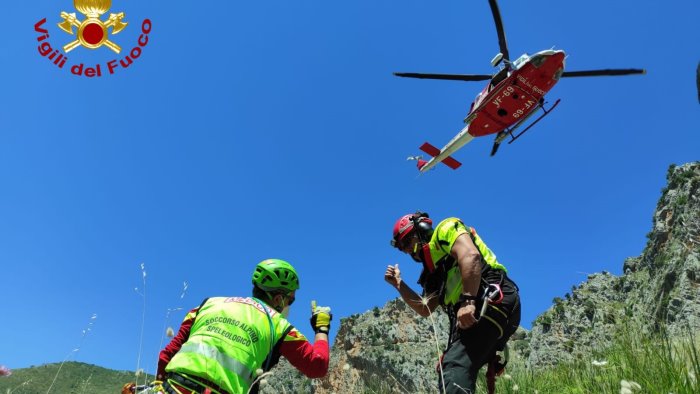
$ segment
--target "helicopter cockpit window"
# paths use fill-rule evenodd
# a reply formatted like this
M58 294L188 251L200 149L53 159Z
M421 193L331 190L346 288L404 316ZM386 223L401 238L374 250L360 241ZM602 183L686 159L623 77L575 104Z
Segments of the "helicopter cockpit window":
M515 69L518 69L529 60L530 56L526 53L522 55L512 63Z

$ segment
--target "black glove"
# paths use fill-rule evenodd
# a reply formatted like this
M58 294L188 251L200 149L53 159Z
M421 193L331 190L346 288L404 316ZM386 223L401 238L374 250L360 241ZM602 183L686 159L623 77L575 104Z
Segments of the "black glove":
M315 333L323 333L328 334L330 330L330 322L332 319L331 307L319 307L316 305L316 301L312 301L311 305L312 307L312 315L310 321L312 328Z

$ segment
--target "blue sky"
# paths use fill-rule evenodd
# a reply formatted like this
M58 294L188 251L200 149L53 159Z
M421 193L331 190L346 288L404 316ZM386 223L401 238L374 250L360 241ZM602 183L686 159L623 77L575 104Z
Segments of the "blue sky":
M547 97L563 100L556 110L515 144L502 146L496 157L489 157L492 138L477 139L454 156L465 164L456 172L443 166L419 178L414 163L405 161L426 140L440 147L459 131L471 101L483 84L394 78L391 72L489 73L498 45L488 2L357 1L347 2L294 1L191 3L113 1L111 12L125 11L128 28L109 38L126 50L118 56L106 48L78 48L69 54L69 64L102 64L122 57L138 41L140 22L149 17L154 25L142 54L129 69L98 78L76 77L39 55L34 24L46 16L52 46L61 47L73 39L56 27L61 11L75 12L71 1L42 1L5 4L0 56L2 88L0 99L0 296L7 316L0 328L0 363L15 369L68 359L133 371L137 364L153 372L165 323L177 328L184 310L165 319L167 308L197 306L205 296L249 294L251 270L258 261L271 257L284 258L298 267L302 286L289 319L309 336L309 301L334 308L334 334L341 318L382 305L398 294L381 279L386 265L399 263L406 281L414 283L421 267L389 246L392 224L401 215L421 208L437 220L456 215L475 228L522 288L524 327L590 273L605 270L619 274L624 258L641 254L668 166L700 159L699 107L694 77L698 59L698 2L602 1L567 3L540 0L500 3L512 57L554 47L568 52L567 69L644 67L646 76L562 80ZM147 269L143 346L139 346L143 310L141 262ZM94 312L97 316L87 337L81 338ZM190 286L181 300L183 280Z

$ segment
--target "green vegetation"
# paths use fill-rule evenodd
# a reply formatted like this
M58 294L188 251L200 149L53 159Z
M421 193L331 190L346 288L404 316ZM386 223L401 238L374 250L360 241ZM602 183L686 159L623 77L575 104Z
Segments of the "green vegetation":
M527 367L522 359L512 359L505 374L497 380L497 393L573 393L662 393L687 394L700 392L700 345L689 329L683 337L671 337L665 333L645 334L642 326L628 321L619 325L623 329L618 333L611 348L594 352L588 358L546 369L533 370ZM77 362L66 362L51 392L59 394L109 394L118 393L124 383L136 380L133 372L115 371ZM41 366L15 370L10 377L0 378L0 394L45 394L58 369L59 364L50 364ZM412 388L404 387L405 382L391 374L390 359L380 358L381 364L388 367L382 371L371 371L362 379L349 382L353 393L380 393L413 392ZM483 368L476 393L482 394L486 392ZM510 348L527 348L527 341L513 341ZM631 391L621 391L622 381L634 382ZM418 392L437 393L437 387L423 387ZM310 389L310 381L306 381L306 388ZM634 389L636 383L640 389Z
M118 394L125 383L137 381L134 372L111 370L88 364L77 362L65 362L59 375L51 390L51 393L60 394ZM13 370L10 377L0 377L0 394L46 394L59 368L60 362L22 369ZM139 382L144 382L147 378L141 375ZM147 381L152 381L153 377L149 376Z
M675 203L676 208L680 208L686 204L688 200L688 199L687 195L682 195L680 196L679 196Z
M700 345L689 331L683 338L672 338L665 334L643 334L644 330L637 324L629 322L619 325L625 329L616 335L614 345L609 349L593 352L588 358L546 369L533 370L527 367L522 359L512 359L504 375L497 379L495 392L510 394L530 393L549 394L626 393L630 394L653 393L691 394L700 392ZM352 392L382 394L406 392L438 393L437 387L423 387L418 391L403 387L403 383L387 371L367 371L369 375L351 381ZM485 368L482 368L476 394L486 394ZM514 341L510 347L521 348L526 347L525 341ZM622 390L623 385L627 385L628 390Z
M693 169L682 171L675 171L677 167L673 164L667 169L667 177L668 185L661 189L662 197L665 195L668 190L675 189L680 185L690 181L692 179L697 176Z
M615 344L609 349L591 354L590 359L559 365L553 368L534 371L526 367L523 360L512 360L504 375L497 379L496 393L580 394L589 393L661 393L688 394L700 392L700 347L690 333L684 338L674 340L664 334L641 335L641 329L631 329L627 325L629 331L622 332L617 336ZM354 381L354 388L363 387L356 392L366 393L384 393L407 392L390 377L382 378L376 375L371 375L364 385ZM476 394L486 394L486 380L482 368ZM426 393L437 392L437 388L424 388ZM511 346L520 347L524 345L521 341L515 341ZM623 383L631 387L629 391L621 391Z
M525 367L522 361L517 361L508 367L507 376L497 379L497 393L620 393L622 381L636 382L641 388L630 392L690 394L700 392L700 346L690 332L683 338L671 338L665 334L642 335L640 329L633 329L630 324L625 331L618 334L614 345L609 349L591 354L590 359L567 364L562 364L548 370L533 371ZM485 381L483 377L476 393L485 393Z

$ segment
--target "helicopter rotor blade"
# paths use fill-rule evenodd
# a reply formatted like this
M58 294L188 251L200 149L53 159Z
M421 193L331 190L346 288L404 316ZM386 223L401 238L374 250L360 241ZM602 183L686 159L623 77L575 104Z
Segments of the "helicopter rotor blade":
M698 100L700 103L700 63L699 61L698 66L696 72L696 81L698 93Z
M401 73L395 72L394 75L400 77L427 79L447 80L464 81L479 81L490 80L492 77L492 75L466 74L438 74L416 73Z
M598 70L570 71L563 72L562 77L577 77L600 76L619 76L623 75L644 74L647 72L643 69L600 69Z
M505 60L510 60L503 24L498 5L496 0L489 0L490 7L492 12L498 36L499 46L500 52L502 53Z

